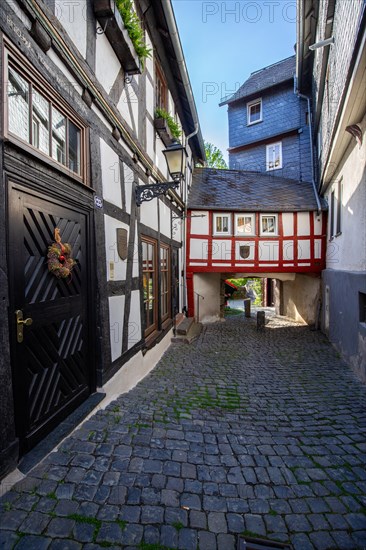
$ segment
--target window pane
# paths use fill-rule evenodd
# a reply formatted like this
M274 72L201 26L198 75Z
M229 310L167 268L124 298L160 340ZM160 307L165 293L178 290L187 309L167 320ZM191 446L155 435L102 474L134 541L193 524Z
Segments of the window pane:
M74 172L80 175L80 151L81 133L79 129L69 120L69 168Z
M250 106L250 122L254 122L260 120L261 116L261 105L262 104L258 103L257 104Z
M11 67L9 67L8 82L8 127L9 131L29 143L29 83L19 75L20 74Z
M52 157L59 162L64 165L66 165L66 119L57 109L52 106Z
M217 216L216 219L216 230L217 232L221 232L222 230L222 217Z
M250 234L253 232L252 223L252 217L250 216L238 216L237 219L237 233Z
M275 218L272 216L268 217L263 217L262 220L262 229L264 233L275 233Z
M40 94L35 90L33 90L32 99L32 145L48 155L49 155L49 102Z

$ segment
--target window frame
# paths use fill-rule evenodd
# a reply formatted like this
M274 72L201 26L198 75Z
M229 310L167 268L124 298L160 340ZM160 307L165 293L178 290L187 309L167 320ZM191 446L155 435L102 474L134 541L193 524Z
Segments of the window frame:
M278 214L270 213L263 213L265 214L260 214L260 236L271 237L277 237L279 236L278 225ZM263 228L263 220L264 218L268 218L270 217L274 217L275 221L275 232L273 233L264 231Z
M341 178L338 182L338 192L337 201L336 218L335 229L336 231L335 236L337 237L341 235L342 233L342 221L343 223L342 215L343 187L343 178Z
M231 213L225 212L217 212L213 213L213 230L212 232L213 236L232 236L232 227L231 229L232 222L231 217ZM217 231L216 228L216 219L220 217L227 217L228 219L228 230L227 232L221 231Z
M45 162L80 183L89 186L89 157L88 142L89 130L85 122L45 79L17 49L4 36L4 63L3 72L4 94L4 138L25 150L41 161ZM80 172L74 172L69 166L69 137L67 128L65 141L66 153L66 164L57 161L52 155L52 118L51 113L53 107L62 114L67 121L66 126L69 127L69 121L80 131ZM24 139L9 129L9 107L8 96L9 66L28 83L27 101L28 105L28 140ZM49 136L49 152L45 153L42 149L33 145L33 103L34 91L48 102L49 110L48 128Z
M247 126L250 126L259 123L263 121L263 111L262 98L258 98L256 99L251 101L247 103ZM255 105L259 104L260 106L260 118L257 120L251 121L251 108L255 106Z
M282 140L277 142L273 142L267 145L266 146L266 171L272 171L280 169L282 169L283 165ZM270 148L273 148L278 145L279 145L279 165L277 166L270 167L270 162L274 162L269 158L269 154Z
M144 334L145 338L149 336L153 333L158 329L158 307L159 302L158 287L158 279L157 260L158 244L156 240L142 235L141 241L142 247L142 278L143 280L142 289L144 293L144 273L153 273L153 296L152 300L149 300L149 294L147 300L145 300L145 294L143 297L143 303L144 321L145 327ZM143 242L153 247L153 254L152 269L144 269L144 252ZM147 301L153 301L153 322L149 325L146 313L145 302ZM148 258L146 260L148 263Z
M159 277L160 283L160 302L161 322L163 323L171 318L171 302L172 298L171 294L171 253L170 246L166 244L161 242L160 245L160 251L159 255L160 265ZM162 250L166 251L167 253L166 268L163 268L162 257ZM162 286L163 278L162 273L167 273L167 280L166 278L167 287L164 293L163 291L163 284ZM163 314L163 299L166 299L166 312L167 313Z
M235 230L234 232L235 236L243 237L247 237L254 236L256 235L255 214L256 213L235 213L234 223L235 225ZM238 218L241 217L250 217L251 219L251 223L252 231L249 233L242 233L238 231Z
M168 112L168 88L167 83L162 70L157 61L155 61L155 81L154 90L155 94L154 103L154 110L159 108L164 110ZM158 83L161 83L162 92L158 93ZM163 98L159 104L158 100L159 95Z

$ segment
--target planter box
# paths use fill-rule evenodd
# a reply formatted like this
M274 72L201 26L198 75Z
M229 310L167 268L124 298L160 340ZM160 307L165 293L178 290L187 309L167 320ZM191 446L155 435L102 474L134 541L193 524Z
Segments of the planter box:
M172 143L173 139L173 137L168 126L167 121L163 118L155 118L154 121L154 126L161 139L166 147Z
M121 16L118 10L114 0L94 0L94 13L104 31L104 32L117 56L121 64L127 73L132 74L141 74L141 68L140 61L130 38L125 27Z

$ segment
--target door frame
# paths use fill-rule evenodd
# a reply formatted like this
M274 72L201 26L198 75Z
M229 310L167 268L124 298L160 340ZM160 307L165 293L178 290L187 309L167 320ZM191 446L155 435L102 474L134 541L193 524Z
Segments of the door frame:
M19 440L20 456L29 449L22 419L22 409L19 397L24 389L18 387L16 360L16 346L20 346L16 340L16 325L14 311L14 294L15 274L10 260L11 248L10 238L11 236L10 203L11 193L18 191L25 193L58 206L67 208L85 216L86 232L86 277L88 288L86 295L87 331L88 345L86 351L86 359L88 371L88 377L89 395L96 391L96 344L97 338L96 331L95 272L94 214L91 190L81 190L83 195L87 192L86 199L83 203L79 202L80 188L76 187L73 194L73 187L69 185L64 186L62 177L53 179L51 189L48 188L49 173L42 174L37 170L37 176L32 174L33 170L27 168L27 174L22 173L22 180L12 172L6 171L4 177L6 192L6 242L8 273L9 313L9 337L13 394L14 402L14 422L17 436ZM80 396L81 402L75 406L75 397L61 411L57 411L49 417L48 421L60 414L60 422L84 401ZM49 429L49 425L44 423L37 428L35 436L35 444L54 428ZM40 176L43 180L42 184L38 185Z

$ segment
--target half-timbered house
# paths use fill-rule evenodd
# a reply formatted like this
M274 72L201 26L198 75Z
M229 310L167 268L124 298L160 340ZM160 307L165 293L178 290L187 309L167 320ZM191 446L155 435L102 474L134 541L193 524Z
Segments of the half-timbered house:
M0 275L1 307L0 402L2 422L0 430L1 476L14 467L21 456L41 440L70 413L98 392L110 395L129 389L151 369L169 343L173 316L183 305L184 208L193 165L205 158L193 97L170 1L135 1L132 15L141 35L140 43L134 44L124 25L124 14L114 0L89 0L78 2L51 0L5 0L0 4L1 92L1 202ZM163 150L173 148L171 130L179 139L184 162L181 168L168 170ZM56 246L56 256L50 264L49 246ZM62 270L72 266L71 274Z

